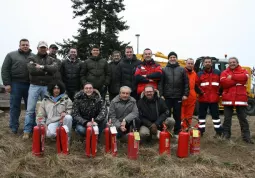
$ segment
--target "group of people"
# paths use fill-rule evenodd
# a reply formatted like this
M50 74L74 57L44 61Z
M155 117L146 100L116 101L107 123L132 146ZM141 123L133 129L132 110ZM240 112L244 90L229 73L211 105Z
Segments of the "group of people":
M59 60L56 55L58 48L55 44L50 45L48 54L48 44L44 41L39 41L36 54L31 53L28 39L21 39L18 51L8 53L2 66L2 78L6 91L10 93L10 128L13 133L17 133L19 126L20 107L22 98L24 99L26 110L23 139L27 139L31 136L33 127L38 123L46 125L46 132L48 137L55 137L57 128L60 122L67 126L70 138L72 128L84 138L87 126L98 125L100 135L109 122L116 127L118 132L117 137L121 138L134 129L138 129L142 140L149 140L163 129L163 124L176 138L181 130L186 130L191 126L193 113L198 99L199 105L199 129L203 137L205 131L206 115L209 107L217 137L231 138L231 122L234 108L236 108L238 118L240 123L243 141L253 144L245 111L247 104L246 83L249 76L246 70L241 67L237 58L233 57L229 58L229 66L224 72L212 68L212 61L211 57L206 57L203 62L204 69L196 74L194 70L194 61L191 57L187 59L185 69L178 64L178 55L174 52L170 52L168 56L169 61L163 69L152 57L152 51L147 47L143 52L143 61L137 59L131 46L125 47L125 56L121 58L121 52L113 51L110 64L100 56L100 47L94 45L91 50L91 56L83 62L77 58L77 48L71 48L65 59ZM218 103L222 94L222 105L224 105L224 122L222 127L219 115ZM107 90L109 94L110 105L108 110L106 99ZM37 112L36 105L39 98L43 99Z

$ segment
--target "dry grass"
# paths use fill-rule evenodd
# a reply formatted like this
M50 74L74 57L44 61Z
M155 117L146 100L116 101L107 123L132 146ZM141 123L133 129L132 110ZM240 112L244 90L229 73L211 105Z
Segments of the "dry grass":
M119 150L117 158L108 154L104 154L103 144L99 145L99 151L96 158L87 158L84 153L84 143L74 134L71 147L71 154L66 156L56 154L55 143L49 140L46 141L45 155L41 158L35 157L31 154L31 140L25 141L21 140L22 130L19 131L18 135L14 135L9 132L8 123L8 114L4 117L0 118L0 177L11 177L15 178L32 177L73 177L96 178L135 177L139 178L162 177L225 177L255 177L255 150L254 145L247 145L240 140L240 129L237 120L233 120L233 139L229 141L213 138L214 132L210 120L207 125L209 126L201 143L201 154L182 159L176 157L176 141L172 140L171 156L165 155L158 155L158 148L157 141L151 144L141 145L140 150L139 159L135 161L126 159L127 144L119 144ZM255 128L255 118L249 118L251 129ZM23 124L23 117L21 118L21 124Z

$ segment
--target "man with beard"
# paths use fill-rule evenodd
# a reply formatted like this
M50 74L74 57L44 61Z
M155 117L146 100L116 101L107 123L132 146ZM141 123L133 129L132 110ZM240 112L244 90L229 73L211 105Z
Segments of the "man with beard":
M61 60L57 58L57 55L56 55L58 51L58 49L57 45L53 44L51 44L49 48L49 56L55 59L57 63L58 67L58 71L55 73L55 77L54 79L58 81L61 81L61 75L60 70L61 64Z
M154 86L150 85L146 85L148 86L145 86L144 90L141 95L141 99L138 102L139 119L141 120L140 134L141 138L146 140L150 140L152 135L154 135L154 136L158 134L159 130L162 130L163 126L163 122L167 127L168 131L171 132L174 126L175 122L176 121L172 118L168 117L169 115L169 111L166 105L164 99L160 98L158 90L155 90Z
M162 73L162 69L160 65L155 62L152 58L152 51L148 48L146 48L143 53L144 60L137 68L135 73L135 77L137 85L137 93L140 97L140 95L143 91L145 86L149 84L150 85L152 85L156 90L158 87L158 81L160 80Z
M171 116L171 110L173 110L173 116L175 120L174 133L176 138L177 136L178 138L178 133L180 132L181 128L181 113L182 101L187 99L189 95L189 83L186 72L184 68L179 66L179 64L177 61L177 54L174 52L169 52L168 57L169 61L167 65L163 70L162 78L161 78L159 86L159 90L162 97L166 102L166 104L170 112L170 118Z
M107 91L107 86L109 85L110 77L110 73L108 63L106 60L100 57L100 49L97 45L93 46L91 52L91 56L86 60L85 61L82 67L81 74L81 80L83 84L87 82L89 82L93 84L93 87L99 91L103 100L105 100L105 96Z
M119 88L123 86L128 86L132 90L131 92L131 96L136 99L138 99L136 88L135 80L134 75L136 67L141 64L141 61L137 59L135 55L133 53L133 49L131 46L127 46L125 49L125 55L118 65L116 75L116 79L117 81L116 86L117 84Z
M115 84L117 83L116 80L116 72L117 66L120 61L121 57L121 53L118 51L114 51L112 54L112 60L109 64L110 76L110 83L108 87L109 96L109 100L112 101L113 98L119 94L119 89L117 85Z
M54 58L50 57L47 53L48 47L47 43L44 41L40 41L37 48L38 52L36 56L28 58L30 62L29 62L27 66L29 71L30 79L30 83L28 99L28 104L26 112L24 128L24 132L23 139L27 139L29 138L32 131L33 127L36 123L35 122L35 110L39 95L42 99L47 92L47 85L53 81L58 66Z
M220 93L219 91L220 89L220 71L212 68L212 59L209 57L205 57L203 61L204 70L199 72L198 71L196 83L200 89L199 100L199 129L201 133L202 137L205 131L206 121L206 117L208 108L209 108L212 118L214 126L216 133L215 137L218 137L222 135L222 132L221 121L219 117L219 109L218 105Z
M237 116L240 124L242 137L245 142L250 144L254 144L254 143L251 139L250 133L249 124L247 120L247 115L245 111L246 108L248 104L247 103L248 98L246 88L246 84L249 77L249 76L248 72L239 65L239 61L236 57L233 57L229 58L229 67L224 71L222 73L220 77L220 81L221 85L223 88L222 100L222 104L224 107L224 121L223 125L224 133L224 138L229 139L230 139L231 135L231 128L233 111L234 107L236 108Z
M27 63L30 63L29 62L28 58L35 55L31 52L29 41L26 39L21 39L19 43L19 49L16 51L11 52L7 54L3 63L2 67L1 72L3 83L5 86L5 91L10 94L10 115L9 126L12 132L15 134L17 133L19 125L19 118L21 110L21 101L23 97L23 99L25 104L25 108L27 108L27 104L29 85L29 73L27 67Z
M66 92L69 98L73 101L76 92L80 91L81 87L80 79L80 75L82 63L77 57L77 49L75 48L70 48L69 52L65 60L62 62L60 70L62 78L63 81L66 87Z

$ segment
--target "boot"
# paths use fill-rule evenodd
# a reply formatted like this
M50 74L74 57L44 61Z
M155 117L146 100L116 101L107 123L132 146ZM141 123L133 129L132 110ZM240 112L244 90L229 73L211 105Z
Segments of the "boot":
M249 138L245 138L242 140L248 144L254 144L253 140L252 140Z

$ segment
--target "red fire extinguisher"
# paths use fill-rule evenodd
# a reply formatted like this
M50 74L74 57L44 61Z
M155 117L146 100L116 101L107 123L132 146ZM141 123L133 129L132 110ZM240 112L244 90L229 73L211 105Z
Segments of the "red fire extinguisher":
M109 120L108 125L109 126L105 128L105 152L107 153L111 152L112 155L115 156L117 155L117 140L116 136L117 132L116 127L112 125L111 120Z
M134 131L133 129L133 131L128 133L128 158L134 160L136 160L138 157L139 146L140 138L139 132L137 132L137 130L135 126L135 120L133 120ZM125 123L125 120L124 121Z
M160 132L159 139L159 154L161 154L165 153L169 155L170 155L170 134L167 130L167 128L165 124L163 124L163 131Z
M94 124L94 119L92 119L92 126L87 127L86 134L86 143L85 152L87 157L92 157L90 156L94 157L96 156L97 148L98 135L99 133L98 126Z
M190 154L195 155L195 154L199 154L200 152L200 142L201 134L199 130L198 129L198 125L195 126L195 127L190 130Z
M60 121L60 124L58 128L57 126L56 133L56 139L57 153L59 154L61 153L66 155L69 154L69 147L68 136L68 132L67 134L68 128L65 126L63 126L63 117Z
M33 155L38 156L42 156L44 152L45 136L45 128L43 124L42 126L42 122L43 118L39 118L39 120L38 118L39 124L33 128L33 136L32 151Z
M181 158L185 158L188 157L189 153L189 141L190 137L189 132L182 131L179 133L178 140L178 145L177 152L177 156Z

